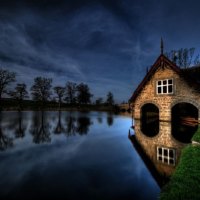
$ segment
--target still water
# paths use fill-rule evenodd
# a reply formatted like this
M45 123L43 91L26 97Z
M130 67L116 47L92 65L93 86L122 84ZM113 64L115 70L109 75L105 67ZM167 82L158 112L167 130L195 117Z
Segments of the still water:
M128 138L128 131L132 122L130 117L128 117L101 112L91 112L87 113L73 112L47 112L43 113L39 112L2 112L0 121L0 199L38 199L42 198L55 199L85 199L89 200L102 199L157 199L161 190Z

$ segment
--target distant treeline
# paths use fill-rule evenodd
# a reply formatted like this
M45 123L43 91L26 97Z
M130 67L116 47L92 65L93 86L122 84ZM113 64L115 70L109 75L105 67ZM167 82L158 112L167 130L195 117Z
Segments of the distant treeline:
M100 109L104 110L111 109L115 107L113 94L109 91L106 96L105 102L102 97L97 98L95 102L92 103L91 99L94 95L90 92L90 88L87 84L83 83L66 82L64 86L60 85L52 86L53 79L44 77L38 77L34 78L34 81L31 87L29 92L28 92L26 83L16 83L12 90L7 88L16 81L16 73L10 71L5 69L0 69L0 104L1 110L8 110L16 109L20 110L25 109L55 109L57 108L62 109L66 108L81 109Z

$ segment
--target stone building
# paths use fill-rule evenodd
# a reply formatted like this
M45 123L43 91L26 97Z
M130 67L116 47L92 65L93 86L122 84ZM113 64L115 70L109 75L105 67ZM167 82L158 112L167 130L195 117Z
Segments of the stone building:
M193 135L196 132L200 118L200 67L191 67L186 69L182 69L177 66L164 55L161 47L161 55L159 56L133 94L129 102L133 113L135 132L135 138L144 150L147 155L154 163L158 171L163 171L164 174L169 175L172 173L173 169L177 163L181 153L181 149L188 143L190 143Z
M193 67L185 69L181 69L177 66L161 53L161 54L151 68L137 88L130 99L130 104L133 110L133 115L134 119L141 119L143 113L147 110L158 111L159 120L164 121L171 121L174 110L178 112L182 112L191 117L195 118L196 120L200 120L200 67Z

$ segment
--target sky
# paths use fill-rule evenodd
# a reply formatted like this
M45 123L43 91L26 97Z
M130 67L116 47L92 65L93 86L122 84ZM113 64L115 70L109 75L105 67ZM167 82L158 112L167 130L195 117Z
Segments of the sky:
M200 4L199 0L107 0L8 0L0 0L0 67L17 73L17 83L26 83L29 89L34 82L34 78L38 76L48 77L53 79L53 86L65 86L66 82L70 81L78 83L82 82L88 84L92 93L94 94L93 101L97 98L102 97L105 101L108 91L112 92L117 103L128 100L146 73L146 68L152 65L160 54L160 41L162 36L164 43L164 51L169 51L175 49L195 47L197 52L200 52L200 14L199 10Z

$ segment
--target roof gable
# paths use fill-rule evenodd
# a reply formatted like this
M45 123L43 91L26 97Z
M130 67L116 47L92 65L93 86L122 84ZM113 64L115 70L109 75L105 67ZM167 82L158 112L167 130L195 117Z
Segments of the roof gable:
M181 71L179 67L171 61L165 56L162 53L157 59L148 72L142 81L138 86L137 88L130 99L129 102L134 102L136 98L142 90L143 88L146 84L151 78L159 68L163 68L164 69L165 67L169 67L174 71L179 74L180 74Z

